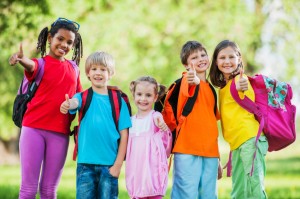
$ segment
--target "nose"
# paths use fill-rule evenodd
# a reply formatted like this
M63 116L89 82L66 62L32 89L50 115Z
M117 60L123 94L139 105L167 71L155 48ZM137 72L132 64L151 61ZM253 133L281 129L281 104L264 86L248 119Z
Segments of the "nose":
M229 61L230 59L229 58L225 58L224 62L227 63L231 62Z
M64 42L61 42L61 46L65 47L66 49L68 45L66 41L62 41Z

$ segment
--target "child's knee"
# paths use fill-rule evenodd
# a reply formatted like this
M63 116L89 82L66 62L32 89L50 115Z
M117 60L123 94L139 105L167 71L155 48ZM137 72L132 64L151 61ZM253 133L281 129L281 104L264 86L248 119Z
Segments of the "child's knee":
M56 199L56 187L54 186L46 186L40 187L40 191L39 189L40 194L40 198L43 199Z

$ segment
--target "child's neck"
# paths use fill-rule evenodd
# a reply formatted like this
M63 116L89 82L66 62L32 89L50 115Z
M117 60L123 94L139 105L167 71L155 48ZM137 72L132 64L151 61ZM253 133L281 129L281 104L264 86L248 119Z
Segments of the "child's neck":
M207 78L206 80L206 72L202 72L200 73L196 73L196 76L202 81L206 82Z
M139 109L136 115L137 118L143 118L148 115L151 111L151 109L149 110L144 110L146 111L140 110Z
M94 86L92 86L93 91L99 94L103 94L106 95L108 94L108 90L106 86L104 87L99 87L101 88Z

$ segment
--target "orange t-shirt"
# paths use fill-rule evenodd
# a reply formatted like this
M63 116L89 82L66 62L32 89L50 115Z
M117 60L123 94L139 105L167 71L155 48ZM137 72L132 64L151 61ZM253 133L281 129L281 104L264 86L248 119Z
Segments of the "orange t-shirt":
M198 96L196 100L192 110L185 120L182 125L174 147L173 152L177 153L190 154L199 156L210 157L219 157L218 140L218 133L217 120L220 118L218 110L217 112L217 116L215 115L214 110L215 101L213 93L210 87L208 82L201 81ZM195 86L188 86L187 80L185 74L182 80L179 94L178 98L177 115L177 119L181 114L182 110L187 100L187 98L193 96L195 90Z

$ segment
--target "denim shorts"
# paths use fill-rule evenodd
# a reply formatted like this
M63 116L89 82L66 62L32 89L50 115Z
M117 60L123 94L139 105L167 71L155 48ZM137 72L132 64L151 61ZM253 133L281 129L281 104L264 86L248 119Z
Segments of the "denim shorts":
M109 171L110 166L97 165L91 164L83 164L79 163L77 166L76 192L76 198L79 199L91 199L89 198L98 199L117 199L118 197L118 178L112 176Z

